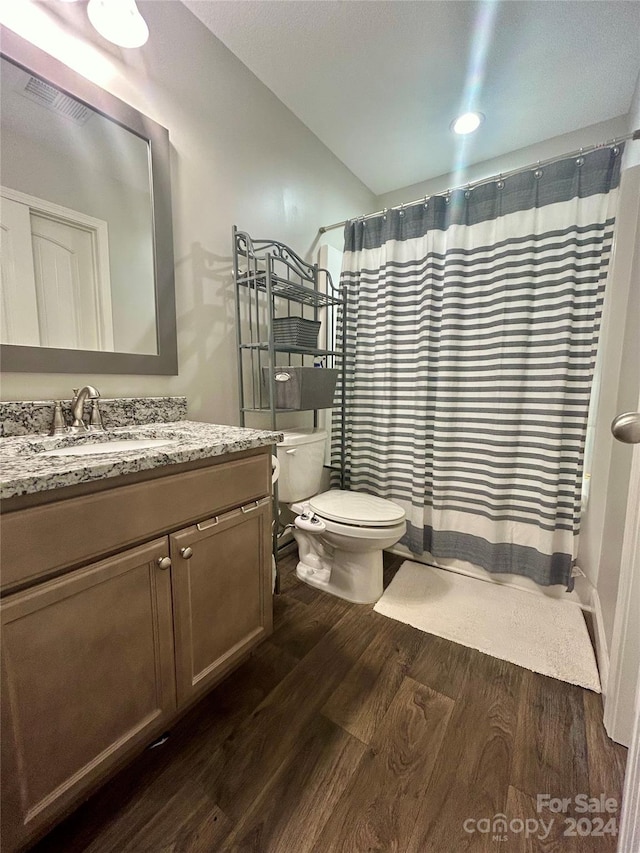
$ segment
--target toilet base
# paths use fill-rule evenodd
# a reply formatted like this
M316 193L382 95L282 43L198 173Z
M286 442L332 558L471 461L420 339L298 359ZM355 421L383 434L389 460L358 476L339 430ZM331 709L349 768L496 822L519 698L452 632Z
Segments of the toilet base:
M363 553L357 553L336 549L329 559L313 560L308 562L318 562L314 567L300 559L296 569L296 574L299 579L311 586L351 602L359 604L374 604L383 594L383 567L382 550L370 551Z

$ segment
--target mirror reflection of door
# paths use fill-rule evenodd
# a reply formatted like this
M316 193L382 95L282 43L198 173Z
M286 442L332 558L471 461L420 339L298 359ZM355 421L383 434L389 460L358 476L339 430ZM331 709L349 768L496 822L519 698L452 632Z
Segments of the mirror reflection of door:
M3 190L0 213L3 242L2 275L2 312L1 343L108 351L114 350L108 251L107 223L24 194Z
M1 167L3 196L8 192L10 200L30 205L34 273L40 293L31 306L32 323L15 320L7 312L11 304L26 314L27 295L36 285L20 271L21 290L12 289L10 270L5 264L4 307L2 343L23 346L154 355L158 353L158 330L155 279L153 198L151 193L149 140L71 96L61 88L3 57L0 61L0 115L2 127ZM108 251L101 251L102 234L105 244L108 232ZM27 326L27 337L16 334ZM104 288L106 266L108 288Z
M25 345L40 345L40 335L38 322L29 207L3 197L1 201L0 214L1 255L0 276L0 339L2 343Z

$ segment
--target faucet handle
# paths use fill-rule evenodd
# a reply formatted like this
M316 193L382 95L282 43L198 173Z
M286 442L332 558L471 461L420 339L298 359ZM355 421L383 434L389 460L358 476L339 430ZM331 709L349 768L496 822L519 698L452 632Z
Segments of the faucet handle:
M58 435L66 433L66 426L62 411L61 401L56 401L54 407L54 411L52 423L50 431L50 435Z
M89 429L93 431L104 431L104 427L99 407L98 398L91 398L91 409Z

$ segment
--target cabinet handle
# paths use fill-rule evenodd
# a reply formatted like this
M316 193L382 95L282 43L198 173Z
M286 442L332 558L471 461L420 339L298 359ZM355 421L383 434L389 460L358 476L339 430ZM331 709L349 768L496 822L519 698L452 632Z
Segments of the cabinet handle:
M197 530L201 532L215 526L219 523L219 517L217 516L212 519L206 522L196 523Z
M158 559L157 562L158 567L163 570L166 570L170 568L172 564L170 556L165 556Z
M193 549L189 546L187 546L180 549L180 553L182 557L186 560L191 558L193 554Z
M258 508L259 504L259 501L255 500L252 504L244 506L241 507L241 511L246 514L247 513L252 511Z

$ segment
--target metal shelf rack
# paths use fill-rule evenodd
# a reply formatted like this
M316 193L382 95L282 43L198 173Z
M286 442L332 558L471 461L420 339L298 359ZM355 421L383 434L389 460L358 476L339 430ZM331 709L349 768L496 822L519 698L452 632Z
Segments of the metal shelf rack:
M340 372L341 403L340 408L341 432L344 436L344 382L345 354L336 345L336 329L338 313L344 311L344 294L339 285L334 285L329 272L306 262L290 248L279 241L252 238L234 225L232 234L233 250L233 273L235 282L240 424L247 426L247 417L254 415L268 416L271 429L278 430L278 414L290 413L297 410L276 408L275 367L314 367L320 359L324 367L337 368ZM296 316L321 322L321 329L317 347L309 348L276 343L274 339L273 320L282 316ZM274 554L277 558L277 539L279 528L277 483L274 489ZM313 411L313 426L318 427L318 408ZM341 473L344 467L344 442L342 442ZM263 368L267 368L267 388L263 382ZM277 578L276 592L280 586Z
M325 367L334 367L344 371L344 353L336 347L335 334L336 311L345 305L341 287L334 285L329 272L307 263L285 244L272 240L257 240L233 226L233 271L236 284L236 324L238 340L238 371L241 425L246 425L247 412L263 412L269 415L271 428L276 431L278 414L287 411L275 408L275 384L273 368L284 366L312 366L321 358ZM309 348L278 343L274 340L273 322L277 316L296 316L321 322L321 334L317 347ZM268 388L263 387L262 375L264 367L268 368ZM318 410L314 410L314 426L317 426ZM276 357L279 353L283 355L276 366Z

